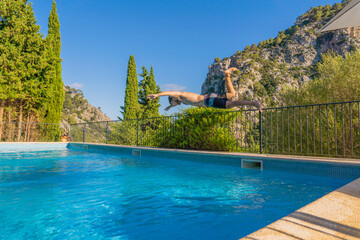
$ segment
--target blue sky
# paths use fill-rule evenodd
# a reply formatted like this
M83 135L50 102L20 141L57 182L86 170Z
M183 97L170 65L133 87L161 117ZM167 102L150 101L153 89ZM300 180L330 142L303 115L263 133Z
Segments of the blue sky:
M293 25L297 17L304 13L312 7L340 2L333 0L185 0L178 1L170 0L56 0L57 8L61 25L62 47L62 76L65 84L82 90L89 103L97 107L101 107L102 111L112 119L116 120L124 100L127 67L129 56L134 55L138 73L141 73L141 65L149 69L153 65L156 82L162 90L179 90L200 93L202 84L205 80L208 68L216 57L229 57L246 46L274 37L281 31ZM48 17L51 9L52 0L29 0L33 5L36 18L43 34L47 34ZM164 113L163 109L167 106L167 99L162 97L160 113ZM172 109L169 113L174 113L179 109Z

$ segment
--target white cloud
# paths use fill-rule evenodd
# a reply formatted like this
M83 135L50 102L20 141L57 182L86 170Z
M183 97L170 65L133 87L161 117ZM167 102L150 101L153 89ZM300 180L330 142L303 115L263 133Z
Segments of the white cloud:
M165 84L164 87L164 91L183 91L187 88L185 86L181 86L176 84Z
M84 85L80 83L76 83L78 82L68 85L72 88L79 89L83 87Z

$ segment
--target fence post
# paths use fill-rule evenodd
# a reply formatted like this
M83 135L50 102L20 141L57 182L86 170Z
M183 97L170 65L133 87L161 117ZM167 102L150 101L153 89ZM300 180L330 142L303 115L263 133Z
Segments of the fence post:
M86 140L86 123L84 123L83 134L83 142L87 141Z
M109 122L107 120L106 124L107 122L106 129L106 144L108 144L108 129L109 131L108 127L109 123L108 125Z
M262 153L262 113L263 112L259 111L259 125L260 129L259 132L260 130L259 134L260 148L260 153Z
M139 117L137 120L137 143L136 143L138 147L139 145Z
M22 122L20 122L20 126L19 129L20 127L19 131L19 135L20 135L18 139L19 139L19 142L21 142L21 138L22 126Z

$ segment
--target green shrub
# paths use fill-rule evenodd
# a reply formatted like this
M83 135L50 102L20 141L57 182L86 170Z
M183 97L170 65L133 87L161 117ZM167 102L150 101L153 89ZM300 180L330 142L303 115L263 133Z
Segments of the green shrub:
M207 108L190 108L185 110L180 114L174 117L170 124L166 128L162 128L160 132L157 132L157 139L161 140L160 147L193 149L200 150L225 151L235 151L236 149L237 141L234 135L233 127L234 127L236 115L234 114L228 114L228 111L224 110Z

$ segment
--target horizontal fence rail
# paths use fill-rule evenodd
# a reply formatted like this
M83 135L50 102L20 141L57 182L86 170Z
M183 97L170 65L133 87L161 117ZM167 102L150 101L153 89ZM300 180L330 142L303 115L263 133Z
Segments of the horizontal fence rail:
M358 158L360 154L360 101L318 104L286 107L266 108L261 112L257 110L243 110L226 112L195 114L193 115L181 114L173 116L116 121L96 122L71 125L70 133L72 141L79 142L86 142L170 148L241 152L320 156Z
M0 122L0 142L52 142L60 140L61 133L60 128L60 124L49 123L27 122L15 122L17 121L6 122L2 121L4 122Z

